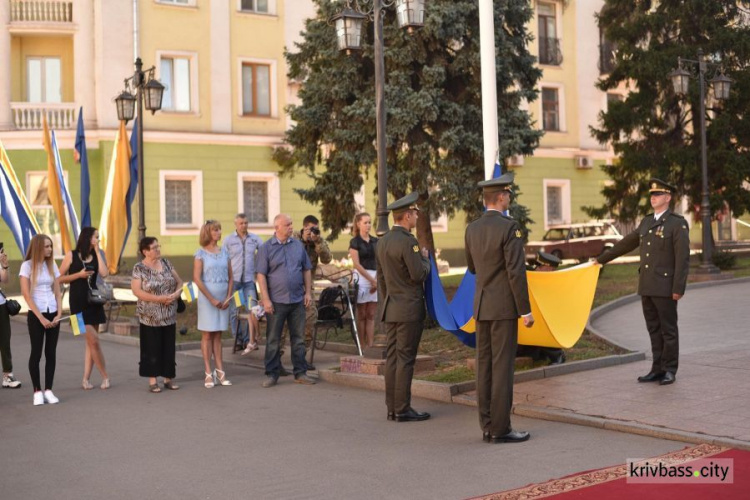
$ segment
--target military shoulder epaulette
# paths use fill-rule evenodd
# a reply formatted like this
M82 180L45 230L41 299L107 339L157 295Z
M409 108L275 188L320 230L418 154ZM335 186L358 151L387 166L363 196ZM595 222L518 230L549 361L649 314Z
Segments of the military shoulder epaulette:
M683 216L679 214L673 213L675 212L670 212L669 216L673 216L680 219L684 219L684 216Z

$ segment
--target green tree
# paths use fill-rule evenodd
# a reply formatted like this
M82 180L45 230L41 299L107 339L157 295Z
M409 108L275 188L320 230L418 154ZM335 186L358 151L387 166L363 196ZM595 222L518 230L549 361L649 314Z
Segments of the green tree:
M450 217L463 209L471 219L481 212L480 195L474 184L483 179L483 159L478 6L476 0L431 0L424 27L410 34L398 28L393 8L386 11L384 25L386 79L388 188L391 195L398 198L411 191L419 191L423 210L416 230L420 243L434 249L429 215L444 212ZM317 16L307 21L302 41L287 56L290 78L303 83L299 95L302 104L287 108L295 125L285 135L286 147L275 149L274 158L284 173L293 174L301 170L313 179L313 188L297 190L302 199L320 206L323 224L334 240L353 218L355 209L354 194L361 188L364 176L375 175L376 153L374 142L376 136L373 33L371 24L366 25L362 52L351 56L337 50L334 28L327 21L342 8L343 2L316 0ZM537 96L535 85L541 75L527 47L531 37L525 28L534 14L527 0L497 0L495 6L500 157L533 153L541 133L533 129L529 114L520 107L522 100L533 101ZM520 214L528 221L527 212L514 209Z
M624 221L631 221L650 210L647 200L648 178L654 176L678 185L679 195L687 196L691 211L698 212L701 200L701 171L699 83L692 80L689 95L679 96L674 93L669 74L677 65L678 57L696 60L698 48L708 55L707 60L720 64L734 81L730 99L723 103L709 97L707 101L707 137L709 188L712 214L723 211L725 201L737 217L750 209L750 192L745 183L750 182L750 71L750 8L735 0L607 0L597 20L605 38L616 46L613 71L598 82L599 89L606 91L625 85L630 90L623 102L609 102L608 110L600 115L599 126L591 130L601 143L611 143L619 158L615 164L603 167L614 182L602 191L606 201L602 207L586 207L591 215L601 217L608 213Z

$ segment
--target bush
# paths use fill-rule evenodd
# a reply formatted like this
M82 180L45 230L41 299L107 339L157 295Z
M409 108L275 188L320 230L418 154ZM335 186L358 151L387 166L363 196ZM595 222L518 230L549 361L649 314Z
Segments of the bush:
M720 269L723 270L733 269L736 265L736 256L729 251L725 250L714 250L712 257L712 263Z

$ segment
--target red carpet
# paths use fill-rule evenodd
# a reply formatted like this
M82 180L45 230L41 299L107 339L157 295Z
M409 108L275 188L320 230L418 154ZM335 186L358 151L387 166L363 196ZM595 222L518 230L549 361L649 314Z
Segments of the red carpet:
M640 500L661 499L699 500L716 498L727 499L750 499L750 452L737 450L713 445L703 444L643 461L637 463L641 465L647 462L652 466L659 463L676 468L699 470L705 465L713 467L717 464L730 465L723 459L732 459L731 468L724 482L704 483L709 479L693 477L671 478L674 483L668 484L663 483L635 484L635 481L644 481L630 477L631 466L626 464L574 474L566 477L503 492L477 497L476 500L514 500L543 498L600 500L605 499L634 499ZM728 484L731 476L732 483Z

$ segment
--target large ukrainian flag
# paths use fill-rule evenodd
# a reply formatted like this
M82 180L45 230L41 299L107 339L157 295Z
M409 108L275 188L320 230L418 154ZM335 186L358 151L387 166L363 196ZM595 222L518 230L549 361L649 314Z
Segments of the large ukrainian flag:
M128 192L130 185L130 166L131 152L124 121L121 121L119 131L116 138L102 213L101 223L99 230L101 243L104 250L108 268L110 273L116 273L119 266L119 262L124 248L127 230L127 218L126 207Z
M40 232L40 228L16 175L10 160L0 140L0 214L8 226L22 254L25 254L32 237Z

